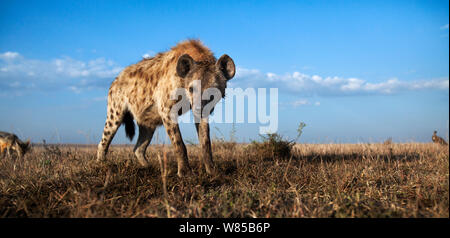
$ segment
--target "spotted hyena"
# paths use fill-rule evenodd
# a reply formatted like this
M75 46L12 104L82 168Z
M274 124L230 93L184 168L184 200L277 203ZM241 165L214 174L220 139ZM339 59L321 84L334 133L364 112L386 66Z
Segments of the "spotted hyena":
M437 135L437 131L434 131L433 135L432 136L432 141L435 143L442 145L448 145L446 141L442 138L438 136Z
M30 144L30 139L25 142L21 141L15 134L0 131L0 154L3 155L6 149L6 151L8 156L11 157L11 150L15 151L20 159L22 157L30 150L31 145Z
M139 130L139 136L133 152L141 165L145 166L149 163L144 153L151 140L155 130L159 125L163 125L175 149L178 165L178 176L181 177L190 171L186 148L182 139L178 123L172 118L174 110L178 116L191 108L196 119L195 124L202 150L202 161L208 174L215 174L215 169L212 157L208 117L201 114L204 108L212 105L211 100L202 98L200 103L195 103L195 96L204 92L208 89L214 89L220 93L221 97L225 97L226 82L235 76L235 66L233 61L228 55L224 54L217 60L211 51L198 40L188 40L178 44L166 52L160 53L151 58L146 58L135 64L125 68L111 84L108 95L107 116L102 138L98 146L97 160L103 160L110 144L117 130L121 124L125 124L125 132L131 141L135 132L133 120L136 120ZM175 108L181 101L173 97L174 93L181 88L189 105L187 110L179 110ZM196 86L200 83L200 87Z

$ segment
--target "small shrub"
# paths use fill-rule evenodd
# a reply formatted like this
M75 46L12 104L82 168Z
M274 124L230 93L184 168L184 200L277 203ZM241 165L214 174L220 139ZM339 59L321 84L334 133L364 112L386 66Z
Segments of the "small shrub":
M232 142L221 140L214 140L213 142L212 140L212 145L213 151L220 150L231 150L235 149L235 148L237 144L236 142Z
M300 122L300 123L297 129L297 137L295 141L299 141L298 140L301 136L303 132L303 128L307 126L306 125L304 122Z
M213 151L222 150L231 150L235 149L236 145L237 145L236 138L235 136L236 132L235 124L234 123L231 131L230 134L230 139L227 141L225 138L225 137L218 127L215 127L216 131L220 133L221 137L214 136L216 137L213 139L212 140L212 145Z
M386 145L391 145L392 143L392 138L391 137L389 138L386 140L385 140L383 144Z
M290 158L292 146L296 143L294 141L290 141L284 140L282 136L276 133L272 133L265 136L261 135L263 141L261 142L252 141L252 147L258 157L265 159L269 158L276 159L286 158Z

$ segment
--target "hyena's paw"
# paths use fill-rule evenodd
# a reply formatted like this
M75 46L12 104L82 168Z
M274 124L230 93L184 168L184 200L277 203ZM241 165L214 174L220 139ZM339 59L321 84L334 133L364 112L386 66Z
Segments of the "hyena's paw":
M106 153L100 150L98 150L97 155L97 162L102 162L106 160Z
M143 167L147 167L149 166L149 162L148 161L145 157L146 156L136 154L136 158L137 158L139 164Z
M211 176L215 176L219 174L218 170L213 166L209 167L210 166L206 166L206 170L207 174Z
M190 177L193 173L190 167L186 166L185 167L179 168L178 167L178 172L177 174L179 178Z

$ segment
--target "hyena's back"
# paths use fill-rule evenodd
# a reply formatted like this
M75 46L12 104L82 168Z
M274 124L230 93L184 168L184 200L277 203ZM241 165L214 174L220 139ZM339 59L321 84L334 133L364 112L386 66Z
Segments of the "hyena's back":
M157 102L162 101L157 96L162 96L165 92L158 92L163 84L159 84L160 78L163 74L163 70L159 64L156 64L161 60L153 59L146 59L138 63L130 66L124 69L111 85L108 94L107 119L106 126L120 125L122 122L125 126L126 135L131 139L133 138L135 131L133 119L140 125L151 126L157 126L162 124L161 118L158 112Z
M154 125L161 125L162 121L160 115L164 109L168 108L174 103L170 98L170 94L174 89L184 87L183 83L179 78L175 77L178 58L184 54L189 54L195 61L210 62L216 61L212 52L198 41L194 40L190 40L179 44L167 52L157 54L155 57L144 59L137 63L126 67L115 80L112 84L109 90L108 101L108 109L116 114L112 116L120 116L120 111L126 112L129 111L138 124L153 126Z

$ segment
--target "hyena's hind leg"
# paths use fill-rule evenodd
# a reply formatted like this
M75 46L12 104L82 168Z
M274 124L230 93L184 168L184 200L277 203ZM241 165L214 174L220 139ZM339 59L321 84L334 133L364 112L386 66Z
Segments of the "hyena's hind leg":
M101 161L105 159L106 155L107 152L111 142L122 122L124 117L125 111L122 107L114 107L109 103L108 102L107 113L107 117L104 128L101 141L100 142L98 146L97 157L97 161Z
M139 125L139 136L136 144L134 148L134 152L137 158L139 163L143 166L148 166L148 161L146 158L145 153L148 146L151 141L152 138L156 127L152 126L148 127L148 126Z

